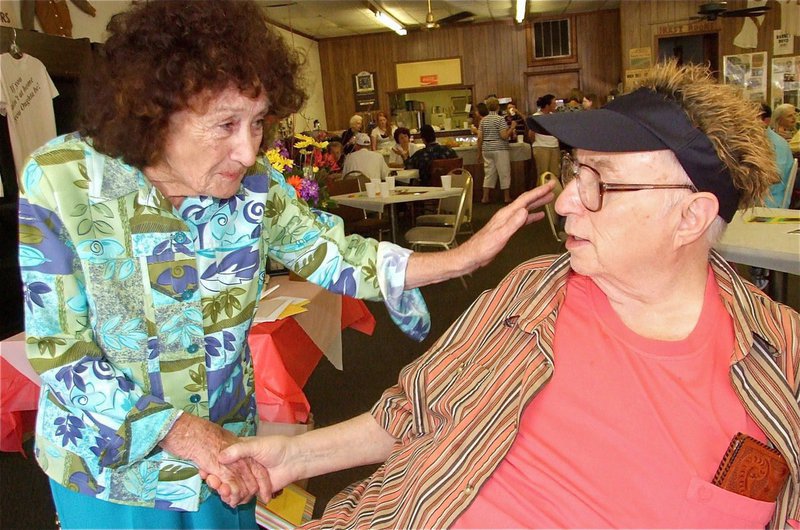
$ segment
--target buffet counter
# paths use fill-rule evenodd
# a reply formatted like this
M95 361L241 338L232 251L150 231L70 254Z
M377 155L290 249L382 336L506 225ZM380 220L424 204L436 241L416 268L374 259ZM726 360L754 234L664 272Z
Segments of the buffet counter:
M510 143L511 173L511 196L515 197L535 186L535 173L531 145L526 143ZM483 164L478 162L478 155L477 146L470 140L459 142L455 141L458 136L451 138L441 136L441 132L437 132L437 138L440 144L450 146L463 161L464 167L473 175L473 196L475 201L481 199L484 176ZM494 199L499 201L499 183Z

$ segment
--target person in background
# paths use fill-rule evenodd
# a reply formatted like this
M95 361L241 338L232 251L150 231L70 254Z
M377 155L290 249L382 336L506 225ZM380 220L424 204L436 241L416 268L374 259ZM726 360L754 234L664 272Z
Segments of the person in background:
M336 172L340 170L343 164L343 146L340 137L334 136L329 139L325 154L325 156L328 160L327 166L331 168L331 172Z
M411 134L408 128L404 127L397 127L394 132L395 145L390 154L388 165L393 168L404 168L405 161L417 151L420 147L415 143L411 142Z
M389 152L395 143L393 134L397 127L391 125L387 116L383 111L379 111L376 118L377 122L376 127L372 129L370 134L373 151Z
M422 185L430 185L430 167L431 161L438 159L449 159L458 158L457 154L452 148L440 145L436 140L436 133L431 125L425 124L420 130L420 136L425 144L424 148L418 150L407 159L405 160L404 167L407 169L417 169L419 172L419 180Z
M560 112L572 112L585 110L582 104L583 100L583 93L577 88L572 88L567 98L565 104L561 107L559 109Z
M791 169L794 159L788 142L774 131L770 126L772 111L768 104L761 102L760 107L759 120L763 125L770 143L778 171L779 181L771 186L768 193L765 197L764 206L772 208L783 208L783 201ZM751 281L762 291L767 292L770 279L770 270L759 267L750 267Z
M597 94L591 93L584 96L582 100L582 104L583 110L589 110L598 108L597 101Z
M744 280L713 248L737 210L758 204L775 178L775 166L754 105L742 99L736 88L717 84L707 69L697 66L678 68L674 62L653 67L641 80L642 87L596 111L536 116L535 123L577 150L565 163L556 211L566 217L566 255L538 257L520 265L493 289L483 293L422 357L409 364L367 415L298 436L250 438L223 451L223 462L252 457L269 469L274 489L301 478L357 465L383 463L371 476L347 488L328 504L322 518L304 526L312 528L798 528L800 513L800 315L790 307L775 302ZM739 433L749 439L749 448L721 466ZM730 470L730 480L715 482L716 469Z
M797 152L800 148L800 131L797 126L796 106L789 104L781 104L776 107L773 112L773 117L770 126L783 138L788 142L792 151Z
M769 193L765 199L765 206L773 208L781 208L787 185L794 159L788 142L770 127L772 112L770 107L765 103L761 103L759 117L764 126L767 136L770 141L774 154L780 180L769 189Z
M345 159L342 171L345 176L352 171L359 171L365 174L371 179L379 179L383 180L389 174L389 169L382 154L371 150L371 139L364 133L358 133L354 138L355 149Z
M519 112L514 103L510 103L507 105L505 119L508 126L514 125L514 132L509 139L509 143L516 143L518 135L524 138L526 135L526 126L524 117Z
M489 110L486 106L485 102L479 102L472 111L472 115L473 123L471 127L471 133L478 135L479 125L482 119L489 114Z
M355 113L349 120L349 128L343 132L341 139L343 147L343 153L345 157L355 150L355 136L362 131L363 123L363 117Z
M549 171L558 176L560 170L561 156L558 139L543 132L535 132L533 128L535 127L534 117L538 116L551 114L556 111L556 99L554 95L547 94L537 99L536 103L539 110L532 116L527 118L528 136L533 148L533 154L536 167L537 177L544 172Z
M482 119L479 128L477 145L478 157L478 162L483 162L484 170L483 192L481 202L485 204L490 202L490 194L495 187L499 177L504 203L511 203L510 188L511 178L509 138L514 134L515 125L507 125L505 120L498 115L499 103L497 97L490 97L485 101L490 114Z
M392 318L411 338L422 340L431 324L418 286L462 275L491 259L518 227L535 218L527 213L548 196L544 187L528 196L458 248L445 253L412 253L396 245L345 235L341 218L311 209L263 156L265 123L276 123L302 108L306 95L299 84L301 61L271 26L255 1L202 2L170 0L137 3L111 20L103 49L82 77L80 131L56 138L31 154L19 180L19 259L24 291L28 359L42 380L34 448L36 460L48 476L61 528L256 528L253 495L270 498L269 476L257 461L221 464L218 453L238 437L255 433L254 363L246 339L265 283L267 259L278 261L299 275L335 293L384 302ZM223 477L226 483L213 493L202 479L207 474Z

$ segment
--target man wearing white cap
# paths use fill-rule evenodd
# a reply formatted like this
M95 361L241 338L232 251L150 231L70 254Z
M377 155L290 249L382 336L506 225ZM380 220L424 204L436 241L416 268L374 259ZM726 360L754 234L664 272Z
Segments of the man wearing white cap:
M654 66L635 92L618 98L599 111L534 116L535 125L577 150L561 164L563 190L554 207L566 220L567 254L535 258L515 268L495 289L485 292L422 357L409 365L368 414L294 438L259 438L231 446L220 456L223 463L250 455L269 469L273 489L303 477L369 463L383 463L372 476L344 491L310 527L368 528L800 528L800 319L793 309L775 302L744 279L712 248L737 209L759 204L778 175L766 138L756 119L758 109L730 87L717 84L703 67Z
M358 133L355 137L355 150L346 157L343 168L343 175L347 175L349 171L360 171L370 178L379 178L383 180L389 174L389 169L381 153L375 151L371 151L371 140L369 136L363 133Z

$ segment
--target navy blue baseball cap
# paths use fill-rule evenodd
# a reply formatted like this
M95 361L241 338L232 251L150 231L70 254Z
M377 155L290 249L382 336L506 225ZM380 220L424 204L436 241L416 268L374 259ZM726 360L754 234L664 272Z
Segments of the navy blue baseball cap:
M601 152L635 152L671 149L697 190L713 193L718 199L720 216L727 222L731 221L739 205L740 193L735 187L729 169L718 156L710 139L698 128L691 123L685 111L673 100L648 88L640 88L633 92L616 98L601 109L580 112L556 113L534 116L534 131L552 135L571 147Z

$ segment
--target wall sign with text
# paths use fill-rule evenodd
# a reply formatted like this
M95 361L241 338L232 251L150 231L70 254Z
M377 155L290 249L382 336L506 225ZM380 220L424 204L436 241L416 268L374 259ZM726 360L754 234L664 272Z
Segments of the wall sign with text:
M462 85L461 57L456 58L398 63L395 65L398 89L417 88L431 86Z

